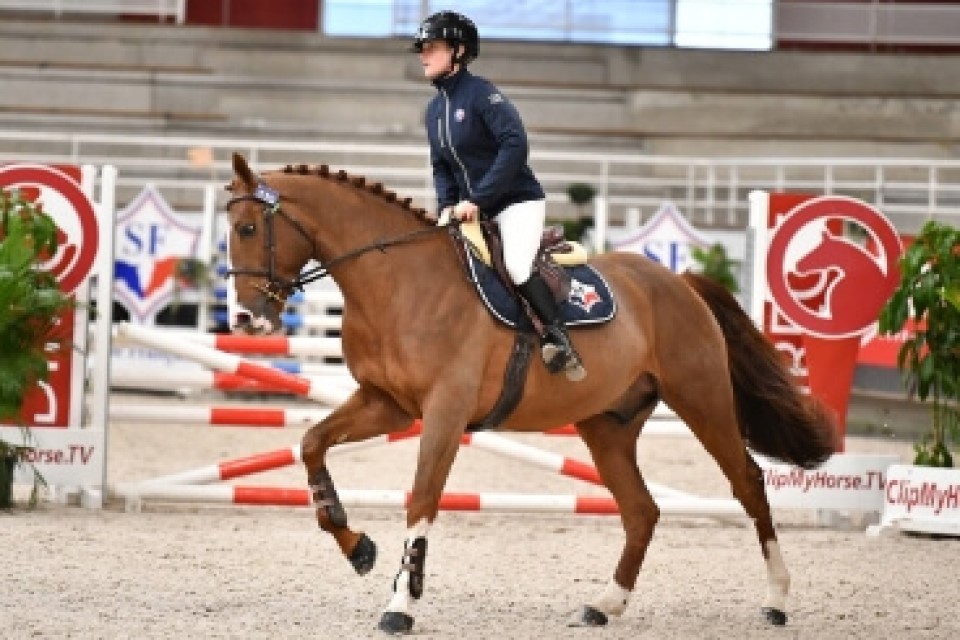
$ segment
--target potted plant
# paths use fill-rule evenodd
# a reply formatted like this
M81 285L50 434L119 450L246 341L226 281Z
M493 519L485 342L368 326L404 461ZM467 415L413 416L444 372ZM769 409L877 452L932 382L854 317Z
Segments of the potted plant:
M928 221L900 260L901 279L898 287L880 312L879 331L884 334L894 334L912 328L899 352L898 363L910 394L931 403L931 429L915 446L914 465L952 467L954 462L949 447L960 440L960 407L956 404L960 397L960 230L936 221Z
M738 282L733 270L733 262L727 255L725 247L720 243L715 243L706 249L694 247L692 255L699 265L699 273L720 283L732 293L736 294L739 290Z
M566 193L571 203L577 208L578 216L575 220L563 222L565 237L571 240L581 241L586 231L593 223L592 217L586 212L586 208L594 199L596 192L592 185L585 183L571 183L567 188Z
M57 318L72 302L61 291L54 276L40 268L41 262L55 253L57 245L57 227L40 205L22 197L18 191L6 192L0 189L0 355L0 421L22 423L20 412L25 398L34 388L37 382L48 377L48 351ZM0 507L9 507L11 503L13 470L20 463L22 450L30 435L28 426L20 426L24 442L12 443L0 439ZM34 482L30 503L35 503L42 479L34 468Z

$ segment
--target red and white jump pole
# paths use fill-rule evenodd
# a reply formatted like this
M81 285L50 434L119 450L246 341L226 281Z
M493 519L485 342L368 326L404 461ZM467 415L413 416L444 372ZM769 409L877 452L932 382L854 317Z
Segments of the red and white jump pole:
M143 484L169 484L188 485L209 484L234 479L301 463L301 450L299 444L294 446L240 458L226 460L213 464L148 480ZM343 444L331 449L329 454L340 454L382 444L386 444L418 436L420 432L418 424L402 432L378 436L361 442Z
M180 367L161 367L117 361L111 368L111 382L113 387L158 390L182 390L187 389L233 391L264 393L292 393L289 389L239 375L196 368ZM340 375L312 376L303 376L314 385L322 384L331 396L340 393L339 404L347 398L358 385L341 366Z
M337 357L342 356L341 338L333 337L274 336L253 336L218 334L204 334L192 333L186 336L191 342L223 351L240 354L285 355L303 357Z
M592 465L490 433L465 434L461 440L462 444L512 458L542 469L602 486L598 473ZM149 483L168 483L187 484L216 482L299 463L301 459L298 445L289 448L219 463L150 480ZM387 444L421 435L421 424L416 420L410 428L400 432L378 436L360 442L338 445L330 450L330 454L338 454L382 444ZM260 426L288 426L279 422L286 416L281 410L264 409L254 413L250 419L256 419L259 412L263 412ZM241 419L244 408L237 407L235 413L223 408L219 416L220 424L235 424L227 420ZM129 405L130 413L120 416L126 419L141 415L142 408ZM157 407L157 416L166 413L166 407ZM303 414L303 418L311 418L316 414ZM182 421L182 414L173 418ZM194 412L194 408L184 408Z
M236 406L180 406L168 404L160 405L138 405L113 402L110 407L109 412L110 419L130 422L179 423L198 423L213 426L258 427L309 427L319 422L329 414L332 410L321 407L306 410L286 409L270 407Z
M115 492L131 501L148 500L179 502L193 502L241 505L311 506L311 495L308 489L256 486L212 485L204 486L157 484L119 485ZM438 507L445 511L568 513L580 515L611 515L619 513L615 502L610 496L597 496L501 493L443 493ZM744 516L742 508L735 500L707 499L688 500L672 498L656 500L662 514L689 516ZM411 499L410 492L402 490L343 489L338 491L341 502L348 507L404 508Z
M344 400L343 393L331 392L321 384L316 384L311 380L246 360L235 355L227 353L199 344L181 340L162 332L127 323L121 323L116 326L117 335L150 347L173 354L185 359L195 361L221 372L243 376L268 384L274 387L324 403L338 405Z

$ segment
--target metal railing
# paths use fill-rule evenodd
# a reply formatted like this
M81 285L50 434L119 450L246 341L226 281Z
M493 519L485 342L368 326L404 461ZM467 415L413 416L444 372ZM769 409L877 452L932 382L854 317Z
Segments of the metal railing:
M36 12L51 12L58 18L65 14L90 14L113 15L131 14L156 16L160 18L172 17L179 25L185 22L186 0L0 0L0 10L16 10Z
M571 183L589 183L606 204L609 221L614 224L651 217L665 200L674 202L692 223L705 227L746 228L749 192L755 189L852 196L877 206L905 234L918 230L927 219L939 219L960 226L960 161L916 158L715 158L570 151L532 151L531 163L547 192L551 218L581 215L568 201L566 190ZM168 190L176 205L199 210L200 202L192 202L198 186L227 183L232 176L231 153L242 152L254 168L268 170L287 164L324 164L381 182L404 197L412 197L417 205L430 206L434 197L426 145L395 145L212 138L140 136L113 134L0 131L0 162L19 162L112 164L118 168L118 201L122 204L149 183ZM182 187L184 195L178 199L176 187Z

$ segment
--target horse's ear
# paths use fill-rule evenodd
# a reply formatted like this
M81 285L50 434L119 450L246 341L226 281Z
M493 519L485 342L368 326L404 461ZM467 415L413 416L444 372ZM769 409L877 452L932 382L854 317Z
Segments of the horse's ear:
M245 185L251 189L256 187L257 182L256 178L248 165L244 156L236 152L234 152L232 156L232 162L234 171L236 175Z

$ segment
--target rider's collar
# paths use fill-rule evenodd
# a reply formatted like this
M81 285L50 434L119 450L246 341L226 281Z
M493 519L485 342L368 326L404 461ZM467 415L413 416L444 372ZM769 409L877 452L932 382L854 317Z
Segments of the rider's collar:
M461 66L461 68L455 72L434 80L431 83L439 90L449 90L464 76L468 75L466 68Z

